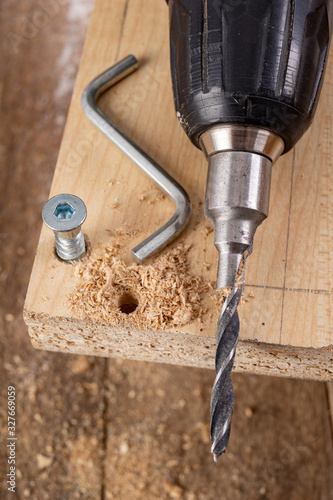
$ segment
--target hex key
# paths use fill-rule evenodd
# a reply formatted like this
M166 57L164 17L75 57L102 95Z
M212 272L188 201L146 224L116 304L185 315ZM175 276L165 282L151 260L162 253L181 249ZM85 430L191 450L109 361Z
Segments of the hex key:
M161 249L178 236L185 227L191 214L191 203L187 192L160 166L117 127L98 107L97 102L101 94L138 68L138 63L134 55L129 55L94 79L84 90L81 101L84 112L91 122L124 153L151 179L175 202L175 212L169 221L133 249L131 251L132 255L137 262L141 262Z

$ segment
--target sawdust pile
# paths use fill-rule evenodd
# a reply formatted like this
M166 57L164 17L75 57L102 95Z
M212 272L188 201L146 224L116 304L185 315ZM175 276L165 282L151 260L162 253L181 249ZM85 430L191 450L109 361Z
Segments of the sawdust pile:
M128 266L119 258L121 245L113 244L105 248L103 253L93 255L85 259L76 266L75 275L80 280L73 292L69 297L70 307L79 317L88 317L107 321L110 325L119 326L134 326L141 329L154 328L163 330L169 327L175 327L183 325L201 317L206 312L202 304L202 299L207 292L215 293L211 284L204 283L201 278L193 275L189 270L188 254L191 247L181 244L154 259L151 265L143 265L135 264Z

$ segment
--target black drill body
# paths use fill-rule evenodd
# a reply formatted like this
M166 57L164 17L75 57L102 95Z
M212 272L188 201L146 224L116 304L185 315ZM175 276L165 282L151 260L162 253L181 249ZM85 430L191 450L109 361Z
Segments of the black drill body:
M276 133L284 140L286 153L294 146L310 125L314 115L322 85L333 23L333 1L327 0L169 0L171 65L175 104L179 119L188 136L195 145L199 146L198 139L201 133L214 124L221 123L233 123L260 127Z

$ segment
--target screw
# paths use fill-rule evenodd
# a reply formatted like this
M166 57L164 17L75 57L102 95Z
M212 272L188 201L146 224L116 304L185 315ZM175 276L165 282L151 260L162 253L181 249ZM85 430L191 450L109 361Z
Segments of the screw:
M53 231L55 235L55 242L57 255L63 260L68 261L79 260L85 253L85 244L84 237L81 231L81 226L85 220L87 215L86 207L83 201L76 196L68 194L61 194L53 197L46 202L42 211L42 217L45 225Z

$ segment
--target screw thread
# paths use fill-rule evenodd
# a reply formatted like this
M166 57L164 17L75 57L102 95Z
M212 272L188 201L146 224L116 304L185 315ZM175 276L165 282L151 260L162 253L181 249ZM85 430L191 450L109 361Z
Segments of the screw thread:
M85 243L83 233L80 231L74 238L70 239L65 239L55 235L56 252L59 257L63 260L67 261L80 259L84 255L85 251Z

